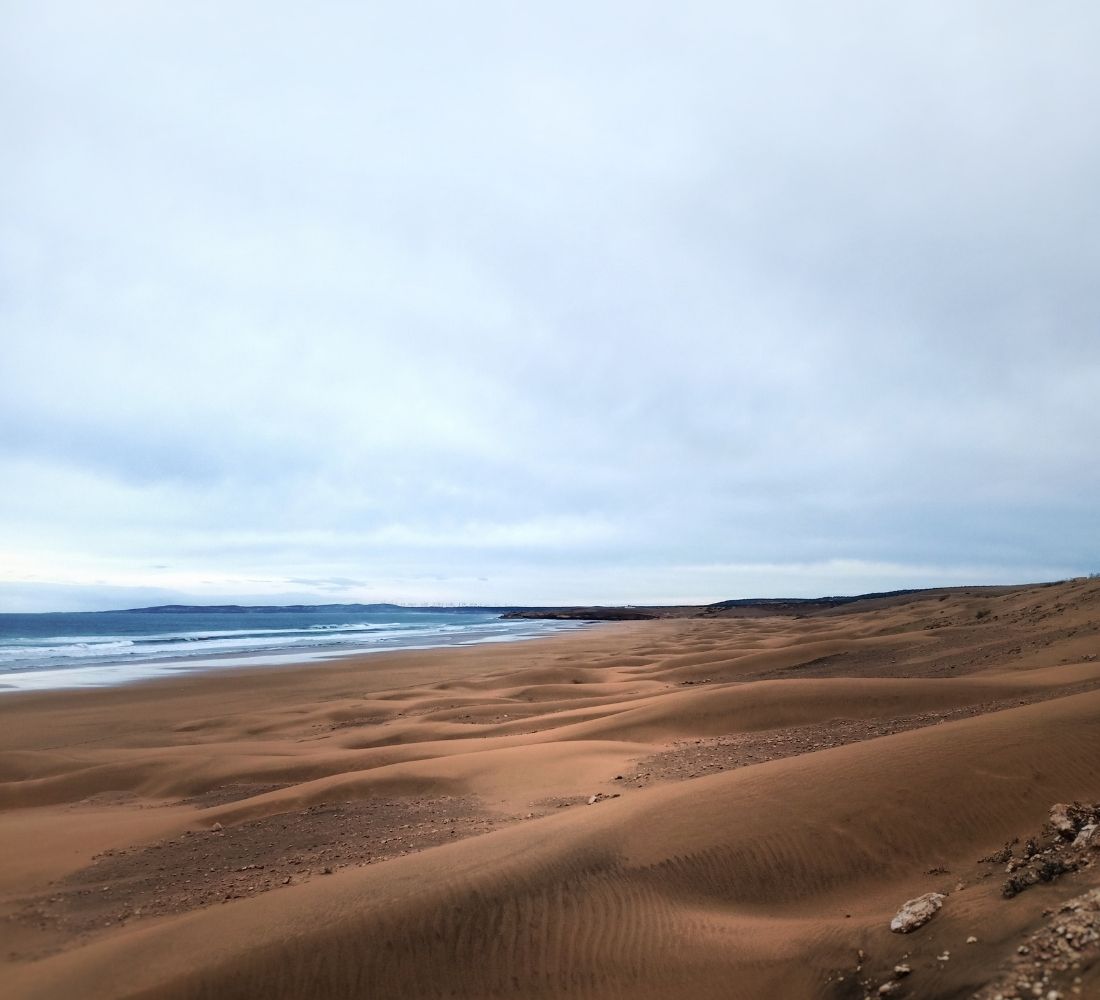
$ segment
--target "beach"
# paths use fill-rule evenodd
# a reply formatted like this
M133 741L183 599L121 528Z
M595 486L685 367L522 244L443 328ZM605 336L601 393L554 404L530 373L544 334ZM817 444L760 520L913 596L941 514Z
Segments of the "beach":
M244 666L97 689L11 692L0 696L0 981L11 998L495 997L782 998L1100 996L1100 961L1085 932L1064 963L1039 958L1070 914L1089 926L1088 905L1063 906L1100 888L1100 839L1049 827L1052 806L1100 801L1100 579L1041 586L915 594L805 613L734 614L617 622L523 642L384 652L294 666ZM901 935L888 926L904 902L937 893L943 905L925 926Z
M514 641L584 626L584 621L511 620L496 609L442 609L349 605L293 608L192 607L182 606L113 612L0 614L0 696L10 690L26 691L109 686L197 671L203 672L260 665L297 664L351 654Z

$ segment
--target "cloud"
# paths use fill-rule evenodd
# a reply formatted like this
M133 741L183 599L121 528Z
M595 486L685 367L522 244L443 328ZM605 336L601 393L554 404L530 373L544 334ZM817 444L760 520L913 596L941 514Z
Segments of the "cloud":
M887 564L896 583L973 571L978 582L1100 566L1095 500L1100 483L1100 346L1096 297L1100 73L1088 45L1100 18L1088 4L1071 4L1058 19L1024 4L926 5L900 12L855 2L818 10L803 5L560 5L521 12L503 3L334 6L247 3L168 9L51 4L8 13L0 54L8 76L0 111L12 153L0 165L0 315L4 386L0 403L0 575L12 584L188 586L192 594L251 592L249 579L323 598L343 579L378 596L493 600L651 599L654 594L735 597L811 579L824 590L876 587Z

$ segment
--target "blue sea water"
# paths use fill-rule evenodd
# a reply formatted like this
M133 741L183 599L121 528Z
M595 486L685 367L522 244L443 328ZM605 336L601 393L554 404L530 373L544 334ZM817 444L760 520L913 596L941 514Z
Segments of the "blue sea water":
M191 671L246 665L288 663L352 653L518 640L578 627L578 622L504 621L496 611L433 611L397 608L378 611L310 611L106 612L25 614L0 614L0 692L109 685Z

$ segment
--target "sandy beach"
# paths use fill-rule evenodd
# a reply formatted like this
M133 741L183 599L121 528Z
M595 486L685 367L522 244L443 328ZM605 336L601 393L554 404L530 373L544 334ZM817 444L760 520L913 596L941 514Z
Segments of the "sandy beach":
M106 689L0 696L0 916L3 995L14 998L583 997L778 998L1100 996L1096 933L1100 894L1100 838L1048 826L1055 803L1100 803L1100 581L907 597L811 614L627 621L533 642L353 657L328 663L204 674ZM921 929L898 935L888 926L902 903L927 893L943 894L942 909Z

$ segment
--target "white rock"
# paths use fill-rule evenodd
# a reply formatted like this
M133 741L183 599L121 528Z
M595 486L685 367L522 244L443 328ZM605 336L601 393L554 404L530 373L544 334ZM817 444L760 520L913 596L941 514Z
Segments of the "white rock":
M1100 846L1100 836L1097 836L1097 832L1100 827L1097 823L1091 823L1084 826L1078 834L1074 841L1072 846L1076 848L1083 848L1091 845Z
M906 902L890 922L890 930L896 933L908 933L924 925L941 909L945 897L942 893L931 892Z
M1074 825L1069 816L1070 805L1060 803L1055 805L1051 808L1050 815L1050 822L1052 827L1059 833L1068 835L1074 833Z

